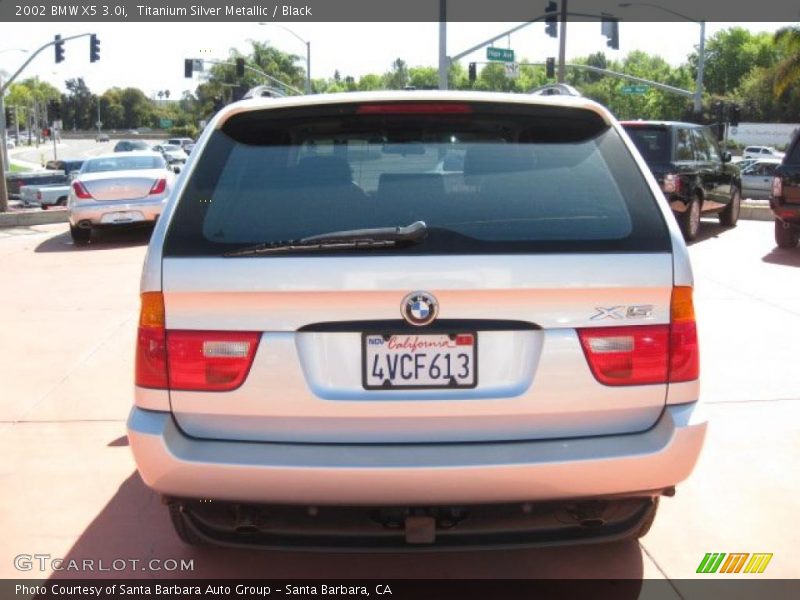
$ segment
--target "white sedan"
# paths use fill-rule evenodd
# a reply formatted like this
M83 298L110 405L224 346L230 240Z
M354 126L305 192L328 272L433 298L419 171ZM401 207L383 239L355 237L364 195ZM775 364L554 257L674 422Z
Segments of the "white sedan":
M71 236L75 244L85 244L90 241L92 230L96 228L153 223L160 215L172 188L175 176L160 153L149 151L134 151L99 156L86 160L77 176L72 182L67 204Z

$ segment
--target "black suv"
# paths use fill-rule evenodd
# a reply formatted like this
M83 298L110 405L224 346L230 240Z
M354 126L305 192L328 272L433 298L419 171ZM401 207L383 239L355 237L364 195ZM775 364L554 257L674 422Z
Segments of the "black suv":
M741 183L739 169L730 163L730 154L721 152L715 137L708 127L690 123L651 121L629 121L621 123L648 165L665 195L680 225L686 240L693 240L697 237L701 215L717 214L721 225L729 227L735 226L739 217L741 200Z
M777 245L782 248L796 248L800 239L800 133L794 139L787 151L780 166L776 170L770 197L770 205L775 217L775 240Z

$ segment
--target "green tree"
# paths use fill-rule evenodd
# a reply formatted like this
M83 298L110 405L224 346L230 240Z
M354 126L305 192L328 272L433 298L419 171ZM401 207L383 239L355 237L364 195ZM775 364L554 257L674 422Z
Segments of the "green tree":
M399 58L397 58L392 64L391 70L384 75L384 86L388 89L404 89L409 83L409 74L406 62Z
M800 78L800 27L794 26L782 28L775 33L774 40L780 49L781 57L775 68L775 77L773 85L773 89L776 96L783 96L788 89Z
M367 74L360 77L357 86L359 91L370 91L383 89L383 80L381 76L376 74Z
M438 69L433 67L412 67L408 69L409 81L409 85L410 85L418 89L438 89L439 77Z
M70 79L65 82L67 93L62 96L62 117L66 128L72 126L73 129L91 129L96 118L92 118L92 107L96 106L94 96L82 78Z
M708 39L705 49L704 82L705 89L709 94L723 96L733 93L750 71L757 67L769 67L775 64L777 56L773 36L768 33L760 33L754 34L741 27L734 27L718 32ZM696 52L689 56L689 62L696 75L698 57Z

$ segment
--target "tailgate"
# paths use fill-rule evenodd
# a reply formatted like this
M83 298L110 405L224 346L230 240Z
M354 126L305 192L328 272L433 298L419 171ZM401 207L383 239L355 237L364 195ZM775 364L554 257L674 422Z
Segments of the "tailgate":
M192 436L247 440L314 442L372 442L473 441L549 438L632 432L647 429L656 421L665 403L666 385L606 386L594 379L575 328L620 324L616 318L602 318L601 308L639 306L652 307L646 319L625 324L668 323L672 283L670 254L619 256L539 256L414 258L398 261L391 258L311 259L164 259L164 294L168 329L258 331L261 337L251 370L241 387L229 392L170 391L172 409L181 428ZM438 326L455 333L476 332L477 385L469 389L366 389L364 384L365 354L361 334L376 327L404 332L404 322L399 317L402 298L412 290L427 290L439 300Z

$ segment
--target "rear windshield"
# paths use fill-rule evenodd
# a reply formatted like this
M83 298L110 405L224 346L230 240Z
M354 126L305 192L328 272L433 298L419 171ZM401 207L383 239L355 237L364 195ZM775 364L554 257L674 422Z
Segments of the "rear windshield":
M669 131L665 128L644 127L636 125L626 125L625 129L644 159L649 164L658 164L669 163L671 159L670 152L670 144Z
M100 158L86 161L82 169L81 173L92 173L109 171L126 170L154 169L165 168L165 164L163 159L157 156L115 156L113 157Z
M800 130L795 132L794 137L793 143L791 144L784 161L787 164L794 164L792 165L800 164Z
M370 252L425 254L560 251L670 251L668 231L654 197L618 134L591 111L573 108L487 104L430 105L405 103L397 105L349 105L250 112L233 116L209 138L178 201L165 241L164 256L217 255L248 245L293 240L336 231L408 225L418 220L428 225L429 236L420 244Z

